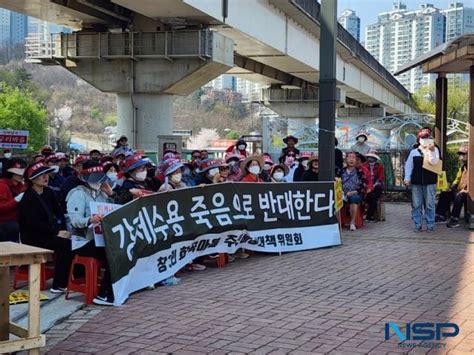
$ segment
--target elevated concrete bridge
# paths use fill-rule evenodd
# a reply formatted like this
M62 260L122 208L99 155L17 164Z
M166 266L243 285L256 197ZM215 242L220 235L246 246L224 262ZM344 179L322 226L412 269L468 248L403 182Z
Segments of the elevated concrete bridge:
M314 120L318 115L319 54L320 36L319 16L320 6L315 0L0 0L0 6L19 12L73 28L75 33L53 36L42 44L39 51L29 55L45 64L57 64L65 67L101 90L117 93L119 122L118 133L129 135L135 147L143 149L156 149L156 135L172 133L171 107L172 95L187 95L220 74L227 73L266 85L265 104L286 117ZM413 112L410 93L347 32L339 25L337 52L337 81L340 119L370 120L374 115L405 114ZM368 117L356 116L350 117L353 108L363 108Z

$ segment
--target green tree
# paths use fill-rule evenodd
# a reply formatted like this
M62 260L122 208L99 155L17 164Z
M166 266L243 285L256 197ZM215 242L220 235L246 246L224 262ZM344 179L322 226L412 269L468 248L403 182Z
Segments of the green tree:
M4 85L0 90L0 128L5 129L27 130L30 132L29 139L29 151L37 151L46 142L47 126L46 120L47 114L46 110L39 105L33 98L31 93L23 92L18 88L11 88Z
M447 115L449 117L464 121L467 121L467 116L469 101L469 89L467 83L461 85L458 83L448 83ZM435 102L435 86L425 86L413 94L414 101L419 111L424 113L435 114L436 107Z
M234 130L230 130L226 135L226 139L238 139L241 135L242 134L238 131Z

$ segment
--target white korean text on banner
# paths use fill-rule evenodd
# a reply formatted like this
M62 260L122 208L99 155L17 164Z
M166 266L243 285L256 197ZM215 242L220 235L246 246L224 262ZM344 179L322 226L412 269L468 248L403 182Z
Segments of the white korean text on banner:
M0 129L0 148L8 148L25 149L28 147L28 143L29 131L25 130L4 130Z
M131 293L172 276L180 269L197 257L217 253L233 253L240 248L256 251L273 253L297 251L339 245L341 241L337 220L334 211L334 182L311 182L305 183L228 183L189 188L151 195L135 200L108 214L102 224L116 305L122 304Z

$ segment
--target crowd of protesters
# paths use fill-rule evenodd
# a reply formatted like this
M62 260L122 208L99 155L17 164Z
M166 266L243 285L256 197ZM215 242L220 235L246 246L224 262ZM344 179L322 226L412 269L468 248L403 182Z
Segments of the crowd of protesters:
M113 305L113 296L104 249L90 242L72 252L70 234L82 236L89 240L94 240L88 234L92 233L90 226L101 222L102 217L90 214L90 201L123 204L148 194L165 192L188 187L227 182L275 183L318 181L319 158L316 152L300 151L296 146L298 142L297 137L289 136L284 139L285 147L275 162L270 154L253 155L248 152L247 143L241 139L228 148L224 160L210 158L207 150L194 150L190 160L183 160L178 152L166 150L157 164L129 148L127 137L121 136L111 154L103 154L97 150L77 156L73 161L64 153L56 152L49 146L44 146L28 166L26 161L12 156L10 150L4 150L1 161L0 198L0 241L14 241L54 250L55 272L51 292L62 293L66 290L73 255L94 257L102 261L105 271L98 296L94 300L94 304ZM356 230L356 216L362 213L367 221L375 221L377 207L385 187L384 167L377 153L367 145L368 133L359 132L352 150L344 155L336 147L335 158L335 176L342 181L345 209L350 216L349 230ZM436 179L422 168L423 155L428 155L434 165L439 157L439 151L429 141L427 146L424 141L431 136L431 131L424 129L418 135L419 143L410 154L407 162L405 182L413 186L413 218L417 232L421 230L422 208L425 212L428 232L432 231L435 220L434 196L436 192ZM437 210L437 222L445 218L453 200L454 205L448 227L457 227L460 209L467 197L467 150L463 148L459 153L463 164L452 189L441 196ZM186 267L190 270L205 270L205 260L199 258ZM229 260L248 257L244 250L240 250L234 255L229 256ZM169 285L179 281L173 277L163 283Z

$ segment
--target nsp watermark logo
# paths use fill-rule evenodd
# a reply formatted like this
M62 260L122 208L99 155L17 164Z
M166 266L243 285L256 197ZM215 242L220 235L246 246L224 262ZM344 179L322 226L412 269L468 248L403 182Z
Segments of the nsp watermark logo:
M432 341L439 341L443 338L454 337L458 335L460 330L458 325L454 323L405 323L405 333L393 322L385 323L385 340L389 340L391 337L391 329L400 341L399 347L408 348L420 347L427 348L436 348L445 347L446 343L438 343ZM409 343L409 341L423 341L420 343ZM426 341L431 341L433 342L424 342Z

